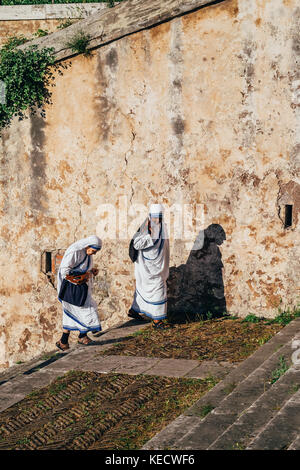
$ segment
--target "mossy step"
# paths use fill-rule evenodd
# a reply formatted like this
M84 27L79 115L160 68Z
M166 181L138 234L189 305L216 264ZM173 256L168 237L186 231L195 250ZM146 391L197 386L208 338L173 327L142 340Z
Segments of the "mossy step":
M225 450L244 449L279 412L297 390L300 383L300 370L292 367L275 382L269 390L264 393L244 412L237 419L214 443L209 446L208 450Z
M272 372L277 368L280 357L284 356L287 362L291 355L291 345L292 339L269 357L258 367L234 388L229 390L229 394L222 400L218 406L211 411L196 427L192 432L188 432L181 440L176 443L177 448L182 449L206 449L237 420L241 413L245 412L256 400L260 398L271 385Z
M295 319L263 345L237 367L228 374L223 381L218 384L208 393L183 413L188 416L203 416L201 411L205 406L209 405L215 409L226 396L227 396L230 389L237 386L240 383L269 358L273 354L289 341L293 339L300 331L300 319Z
M300 390L298 390L285 404L281 410L278 413L265 427L246 449L253 450L259 449L260 450L279 450L288 449L289 445L296 439L299 434L300 426Z
M163 449L167 448L178 449L207 449L222 434L232 425L242 412L250 406L266 391L265 384L271 377L272 373L277 366L280 356L286 354L288 362L292 352L291 344L295 335L300 334L300 319L295 319L262 346L239 366L231 371L228 375L211 390L184 413L144 445L143 449ZM180 428L180 426L185 427L185 432ZM206 409L208 414L204 417ZM224 406L222 414L222 406Z

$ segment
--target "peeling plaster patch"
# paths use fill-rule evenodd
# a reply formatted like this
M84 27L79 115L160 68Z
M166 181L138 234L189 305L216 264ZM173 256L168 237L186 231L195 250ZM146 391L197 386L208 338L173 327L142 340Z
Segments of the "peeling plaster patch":
M291 149L290 154L290 163L291 171L296 175L294 176L298 176L300 167L300 143L298 143ZM300 128L298 133L297 131L297 134L300 134Z
M78 223L75 227L74 232L74 239L73 237L74 243L78 238L78 233L82 224L82 212L83 204L91 205L90 204L90 199L88 195L78 190L77 194L78 216ZM84 169L81 176L86 179L87 177L88 172L87 172L89 160L89 155L87 155L85 164ZM89 186L84 183L83 181L82 186L83 188Z
M14 202L20 199L20 196L27 193L26 176L26 162L24 165L24 156L25 150L24 139L24 135L18 123L18 121L15 117L9 129L3 129L1 133L1 140L2 144L0 148L0 152L1 156L0 161L0 211L6 218L6 220L13 219L15 223L22 224L22 212L23 204L18 205ZM28 125L27 121L24 125Z
M1 154L0 167L1 171L0 182L0 187L1 189L0 194L1 208L3 215L7 213L9 205L8 177L9 171L9 158L8 141L10 135L8 129L3 129L5 130L1 130L1 135L0 137L2 145L1 146Z
M255 75L255 65L257 56L256 31L255 19L257 14L255 2L240 2L238 18L241 23L241 30L243 48L238 56L241 61L241 69L244 80L244 88L241 92L242 98L241 102L244 110L241 116L240 113L241 125L240 135L242 136L241 146L247 150L247 164L251 166L252 171L255 171L255 164L254 155L256 151L256 145L255 141L257 121L255 102L255 98L253 94L254 88L253 84Z
M100 49L97 54L97 74L96 79L100 90L96 92L95 107L97 118L100 123L100 131L104 141L108 140L113 120L114 111L116 107L115 97L115 87L114 89L115 77L118 66L118 58L116 50L114 46L111 46L111 48L105 55L104 49Z
M169 88L168 115L170 120L172 132L170 136L171 159L174 161L174 165L172 169L170 169L172 172L171 178L180 179L180 169L183 163L183 158L185 154L184 143L185 121L183 113L183 109L182 86L184 69L183 48L182 35L183 35L181 19L176 19L171 24L170 35L171 33L170 44L170 51L168 55L169 79Z
M294 22L292 29L292 51L290 68L291 67L290 79L291 93L291 106L293 110L295 118L295 122L294 145L290 153L290 166L296 177L299 176L300 164L300 66L299 68L300 60L300 6L295 11L293 17Z
M47 197L44 188L46 181L46 157L44 152L45 138L45 131L46 121L40 116L31 114L30 117L31 124L30 133L32 141L32 149L30 154L31 172L32 176L31 181L31 189L30 200L31 208L38 211L45 209L47 202Z
M151 42L149 36L149 31L144 31L143 38L143 47L142 45L145 55L145 59L146 63L150 66L152 64L151 49Z
M28 343L32 335L28 328L25 328L18 342L19 347L19 351L17 352L21 353L26 351L28 347Z
M106 55L106 65L108 65L113 73L116 73L118 64L118 56L117 51L115 48L111 48L111 49Z

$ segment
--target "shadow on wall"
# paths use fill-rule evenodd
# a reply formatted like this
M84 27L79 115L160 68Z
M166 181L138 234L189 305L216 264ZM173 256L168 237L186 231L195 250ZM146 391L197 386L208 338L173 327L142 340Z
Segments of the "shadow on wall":
M226 238L224 229L218 224L212 224L205 229L199 232L189 256L186 264L175 267L171 267L168 282L168 320L172 322L180 323L188 321L220 317L227 312L226 307L226 300L224 294L224 286L222 272L223 265L221 252L219 247Z

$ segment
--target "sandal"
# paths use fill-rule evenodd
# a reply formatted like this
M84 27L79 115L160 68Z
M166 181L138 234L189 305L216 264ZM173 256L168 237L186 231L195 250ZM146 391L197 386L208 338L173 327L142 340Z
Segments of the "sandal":
M69 349L70 348L68 343L65 344L61 343L60 339L57 343L56 341L56 344L57 348L58 348L63 351L65 351Z
M82 338L79 338L78 340L78 344L85 345L83 346L88 346L90 344L95 342L92 340L87 336L86 336Z
M161 320L156 322L153 321L152 323L152 327L155 329L168 329L172 327L166 323L165 323Z

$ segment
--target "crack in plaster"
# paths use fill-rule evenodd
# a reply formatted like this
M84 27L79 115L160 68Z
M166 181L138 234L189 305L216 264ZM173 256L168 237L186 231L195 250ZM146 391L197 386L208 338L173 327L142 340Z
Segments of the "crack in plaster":
M77 237L77 233L81 225L82 219L82 207L84 202L83 201L82 197L77 192L77 202L79 209L79 217L78 215L79 221L74 231L74 242L76 241ZM86 178L87 173L87 169L89 160L89 156L88 154L86 160L85 164L85 168L82 174L83 176L84 174Z

